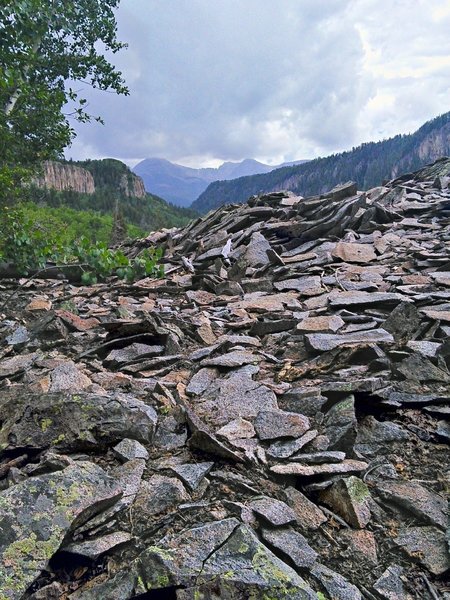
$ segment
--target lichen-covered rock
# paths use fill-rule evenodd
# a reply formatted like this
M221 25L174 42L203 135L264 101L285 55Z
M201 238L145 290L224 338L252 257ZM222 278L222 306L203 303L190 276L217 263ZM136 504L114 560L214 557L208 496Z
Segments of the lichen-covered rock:
M121 497L122 489L101 468L89 462L81 462L74 464L59 472L28 479L16 485L0 494L0 598L7 600L18 600L29 586L46 566L48 561L57 550L68 533L97 513L111 505Z
M80 449L99 448L111 445L125 438L132 438L144 443L152 443L158 416L152 407L130 395L117 393L112 397L86 393L25 394L17 396L12 392L0 401L0 419L3 423L0 433L0 448L27 448L44 449L52 447L67 451L75 451Z

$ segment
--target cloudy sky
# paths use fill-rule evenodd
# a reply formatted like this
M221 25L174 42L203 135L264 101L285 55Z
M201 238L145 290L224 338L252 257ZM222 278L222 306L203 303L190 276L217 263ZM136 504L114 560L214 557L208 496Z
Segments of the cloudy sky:
M76 125L78 137L66 154L75 159L115 157L132 164L146 157L159 157L190 166L214 166L225 160L237 161L250 157L270 164L325 155L367 142L414 131L425 121L450 110L450 0L122 0L117 15L119 38L130 46L114 57L114 62L123 73L130 89L130 96L124 97L81 89L88 99L90 112L103 116L106 124Z

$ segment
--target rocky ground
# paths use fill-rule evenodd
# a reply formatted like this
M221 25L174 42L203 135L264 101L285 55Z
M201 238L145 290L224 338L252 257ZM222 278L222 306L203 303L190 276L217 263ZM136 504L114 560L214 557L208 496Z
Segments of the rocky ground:
M133 598L193 600L226 599L432 600L450 598L447 499L449 489L450 301L450 160L443 161L363 194L348 183L323 196L303 199L282 192L249 199L248 205L222 207L184 229L158 232L126 249L131 256L152 243L165 246L166 278L125 285L116 281L82 288L60 280L0 280L0 599L126 600Z

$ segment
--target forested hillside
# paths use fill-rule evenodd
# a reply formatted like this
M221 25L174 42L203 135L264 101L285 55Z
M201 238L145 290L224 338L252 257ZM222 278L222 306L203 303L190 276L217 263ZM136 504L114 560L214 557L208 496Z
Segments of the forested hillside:
M118 211L128 227L128 234L132 236L144 235L150 231L165 227L182 226L195 216L194 211L177 207L154 195L145 193L144 188L139 185L140 181L122 162L111 159L76 162L70 161L63 163L66 167L80 167L90 172L94 181L94 191L90 193L83 193L69 189L55 189L42 177L36 181L39 185L32 185L29 190L30 199L35 208L30 205L30 210L41 210L52 209L49 213L52 217L67 221L67 225L83 231L86 236L106 241L104 232L111 227L114 214ZM64 186L64 181L58 181L59 187Z
M243 177L230 181L218 181L211 184L207 188L191 206L200 213L204 213L223 204L244 202L254 194L286 189L304 196L320 194L340 183L350 180L356 181L359 189L367 189L381 184L383 180L390 179L401 173L414 170L440 157L450 155L450 111L426 123L413 134L399 135L383 141L366 143L349 151L310 161L297 166L281 168L266 174Z

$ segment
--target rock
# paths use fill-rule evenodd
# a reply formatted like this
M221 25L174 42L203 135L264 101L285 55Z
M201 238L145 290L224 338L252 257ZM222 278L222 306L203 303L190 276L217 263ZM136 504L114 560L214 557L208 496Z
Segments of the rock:
M341 516L353 527L358 528L364 528L369 522L371 517L370 506L371 495L367 486L360 478L353 476L336 481L327 489L321 492L320 498Z
M178 475L183 482L187 485L190 490L196 490L199 486L205 476L210 472L214 465L214 462L204 462L206 463L184 464L171 467L171 470Z
M365 470L368 466L368 464L362 461L352 460L348 459L340 463L328 464L309 466L302 465L297 463L293 463L285 465L276 465L270 468L271 472L282 475L294 475L308 477L319 475L328 474L348 473Z
M391 333L396 341L401 344L406 344L418 330L421 322L420 313L413 304L406 302L402 302L394 308L386 320L383 324L383 329Z
M354 345L365 345L377 343L383 343L390 344L394 343L394 337L382 328L373 330L357 332L346 334L328 334L324 333L308 334L304 336L308 344L313 350L322 352L329 351L341 346Z
M229 368L240 367L247 364L254 364L259 361L259 357L248 351L241 351L237 350L211 359L205 359L199 364L203 367L224 367Z
M302 277L294 279L288 279L280 281L274 283L274 288L279 291L290 290L294 290L303 296L315 296L321 294L325 291L321 284L321 278L317 276L311 277Z
M132 536L128 533L119 531L95 539L77 543L72 543L62 547L62 551L77 554L93 560L95 560L104 554L132 540Z
M394 542L405 551L410 558L419 562L435 575L441 575L450 568L450 560L445 539L445 533L436 528L431 526L425 527L409 527L400 530L398 535L394 538Z
M257 416L254 423L255 429L258 436L261 440L275 439L285 437L298 437L303 435L310 427L310 422L308 418L297 413L291 413L273 410L271 411L260 411Z
M390 600L411 600L411 596L406 591L402 578L404 572L403 568L397 565L393 565L388 568L374 584L374 588L383 599Z
M91 587L84 586L69 596L70 600L97 600L101 598L114 598L114 600L130 600L134 595L135 588L137 583L137 577L134 573L126 572L120 572L111 578L96 584Z
M199 395L203 393L211 384L217 377L217 370L210 368L202 368L192 377L186 389L186 393L192 395Z
M373 246L367 244L349 243L340 241L336 245L336 246L332 252L332 256L340 259L345 262L366 263L376 260L376 255Z
M363 598L358 588L349 582L343 577L330 569L319 563L315 563L311 569L311 574L324 588L333 600L362 600Z
M176 478L159 475L154 475L147 481L142 481L132 508L133 512L133 520L138 531L143 532L150 527L153 518L174 509L182 502L188 501L189 497L183 484Z
M272 525L277 527L289 524L290 523L296 522L296 515L292 509L288 505L281 501L273 498L264 497L259 499L253 500L249 503L249 507L259 516Z
M405 481L386 481L377 485L377 492L388 504L398 507L401 511L405 511L416 517L421 523L434 525L443 529L447 528L448 518L448 509L446 500L440 496L426 489L418 483Z
M218 436L226 438L229 442L237 439L246 439L254 437L256 434L253 424L240 417L239 418L229 422L217 431L216 433Z
M330 305L337 308L341 307L345 308L351 306L351 307L366 306L381 304L386 305L396 305L405 300L405 299L401 294L397 293L371 292L357 291L347 291L339 293L330 300Z
M50 393L55 392L60 392L64 391L75 392L81 391L89 387L93 382L81 371L77 367L72 361L67 361L54 369L50 374L51 382L48 390Z
M114 367L120 366L129 363L134 362L140 359L156 356L164 352L164 346L160 345L151 345L139 343L133 343L121 349L115 349L110 352L104 360L104 364Z
M377 554L377 546L374 534L369 531L361 529L362 530L342 530L339 535L340 539L343 543L348 545L348 556L352 557L357 554L357 557L371 565L377 565L378 561Z
M307 453L299 453L294 456L290 458L291 461L300 462L304 464L312 464L337 463L342 462L346 456L345 452L331 451L321 451L323 452Z
M40 355L36 352L35 352L14 356L0 361L0 378L13 376L30 368Z
M307 317L300 322L297 326L297 330L304 332L329 332L334 333L344 326L345 323L342 318L337 315L332 316L312 317Z
M130 395L119 394L109 397L86 393L73 394L67 393L54 393L56 394L24 395L19 399L12 395L10 399L0 405L0 418L4 424L0 432L0 443L11 448L29 447L39 449L44 449L56 446L62 450L75 450L87 448L101 448L115 443L125 438L132 438L144 443L152 443L157 419L155 409Z
M311 567L317 559L318 555L309 545L304 537L293 529L289 528L275 530L263 528L261 532L263 540L278 551L287 558L291 559L299 569L305 569Z
M24 344L30 340L30 335L28 330L24 326L18 325L5 339L6 343L12 346L16 346Z
M379 422L372 416L368 416L359 422L355 446L356 451L366 456L374 456L378 454L383 454L389 451L393 443L403 443L410 438L410 434L405 429L398 425L389 421L383 422Z
M295 512L298 524L304 529L308 530L309 529L313 530L317 529L328 520L323 512L303 494L298 490L292 487L288 487L284 491L285 500L292 509Z
M46 566L48 561L57 550L68 533L95 514L111 505L120 498L122 491L113 480L100 467L88 462L79 462L61 471L29 479L16 485L0 494L0 529L2 533L0 540L0 595L5 598L18 600Z
M299 451L302 447L316 438L318 434L317 430L309 430L299 438L291 440L280 440L272 443L266 451L267 455L273 458L278 459L291 457L295 453Z
M272 249L270 245L263 235L258 232L252 234L250 242L245 251L241 260L245 266L258 267L263 266L270 263L267 251Z
M356 439L357 431L357 422L355 412L355 400L353 395L349 395L332 406L325 416L324 421L327 436L329 440L329 449L351 453Z
M138 441L126 438L124 439L112 449L118 458L124 462L135 459L139 459L148 460L149 454L145 447Z

